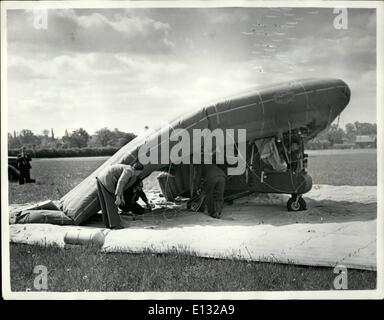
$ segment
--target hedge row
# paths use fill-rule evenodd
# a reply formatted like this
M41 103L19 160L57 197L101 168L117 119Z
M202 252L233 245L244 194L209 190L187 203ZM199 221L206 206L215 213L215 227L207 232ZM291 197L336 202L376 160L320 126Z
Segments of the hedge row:
M84 157L107 156L111 156L119 150L119 148L113 147L107 147L105 148L79 148L57 149L39 149L34 151L30 149L26 151L33 157L36 158L50 158L73 157ZM9 156L16 156L20 153L20 149L11 149L7 152Z

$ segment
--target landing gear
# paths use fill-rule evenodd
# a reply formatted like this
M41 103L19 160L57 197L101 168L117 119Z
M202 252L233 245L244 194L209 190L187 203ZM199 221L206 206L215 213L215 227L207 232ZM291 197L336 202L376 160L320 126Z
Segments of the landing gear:
M304 199L303 199L301 195L292 195L292 197L288 200L287 205L288 212L289 211L301 211L306 210L306 203Z

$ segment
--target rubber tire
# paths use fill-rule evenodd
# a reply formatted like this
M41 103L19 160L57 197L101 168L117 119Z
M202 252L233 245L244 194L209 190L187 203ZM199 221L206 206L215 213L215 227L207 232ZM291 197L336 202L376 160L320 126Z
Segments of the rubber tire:
M289 211L296 211L294 212L306 210L306 204L305 200L301 197L299 199L297 205L297 207L295 207L295 204L296 198L292 197L288 200L287 205L288 212Z

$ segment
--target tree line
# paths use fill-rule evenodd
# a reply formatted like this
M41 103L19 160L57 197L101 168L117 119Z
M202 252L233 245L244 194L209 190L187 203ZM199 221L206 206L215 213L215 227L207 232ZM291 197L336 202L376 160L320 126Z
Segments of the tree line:
M35 154L43 157L68 156L80 156L111 155L137 136L133 133L128 133L120 131L116 127L113 131L106 127L98 130L92 135L82 128L80 128L69 133L66 129L64 137L55 137L53 128L52 130L44 129L40 135L36 135L30 129L24 129L19 132L8 133L8 149L10 155L16 155L22 146L25 146ZM315 139L317 141L327 141L331 147L335 144L341 144L347 142L351 143L355 141L357 135L377 135L377 124L357 122L347 124L344 129L335 124L331 125L319 134ZM308 147L316 148L316 142L308 142Z
M90 135L84 128L80 128L69 133L66 129L64 137L56 137L53 130L44 129L41 134L36 134L28 129L24 129L19 132L8 133L8 149L10 155L15 155L22 146L25 146L36 155L45 156L64 156L111 155L116 151L136 137L135 133L129 133L123 132L117 129L111 130L108 128L103 128Z
M367 135L371 136L377 134L377 127L376 123L363 123L356 121L355 123L347 123L344 130L336 124L333 124L320 133L316 138L318 140L324 140L329 142L330 146L332 146L335 144L341 144L346 142L352 143L356 140L356 136L361 135Z

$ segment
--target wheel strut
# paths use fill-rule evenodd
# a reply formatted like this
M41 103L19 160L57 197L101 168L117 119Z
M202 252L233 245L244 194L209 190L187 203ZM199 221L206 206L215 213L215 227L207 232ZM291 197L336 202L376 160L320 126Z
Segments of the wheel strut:
M304 199L302 198L302 194L292 194L292 197L288 200L287 205L288 212L289 211L299 211L306 210L306 203Z

